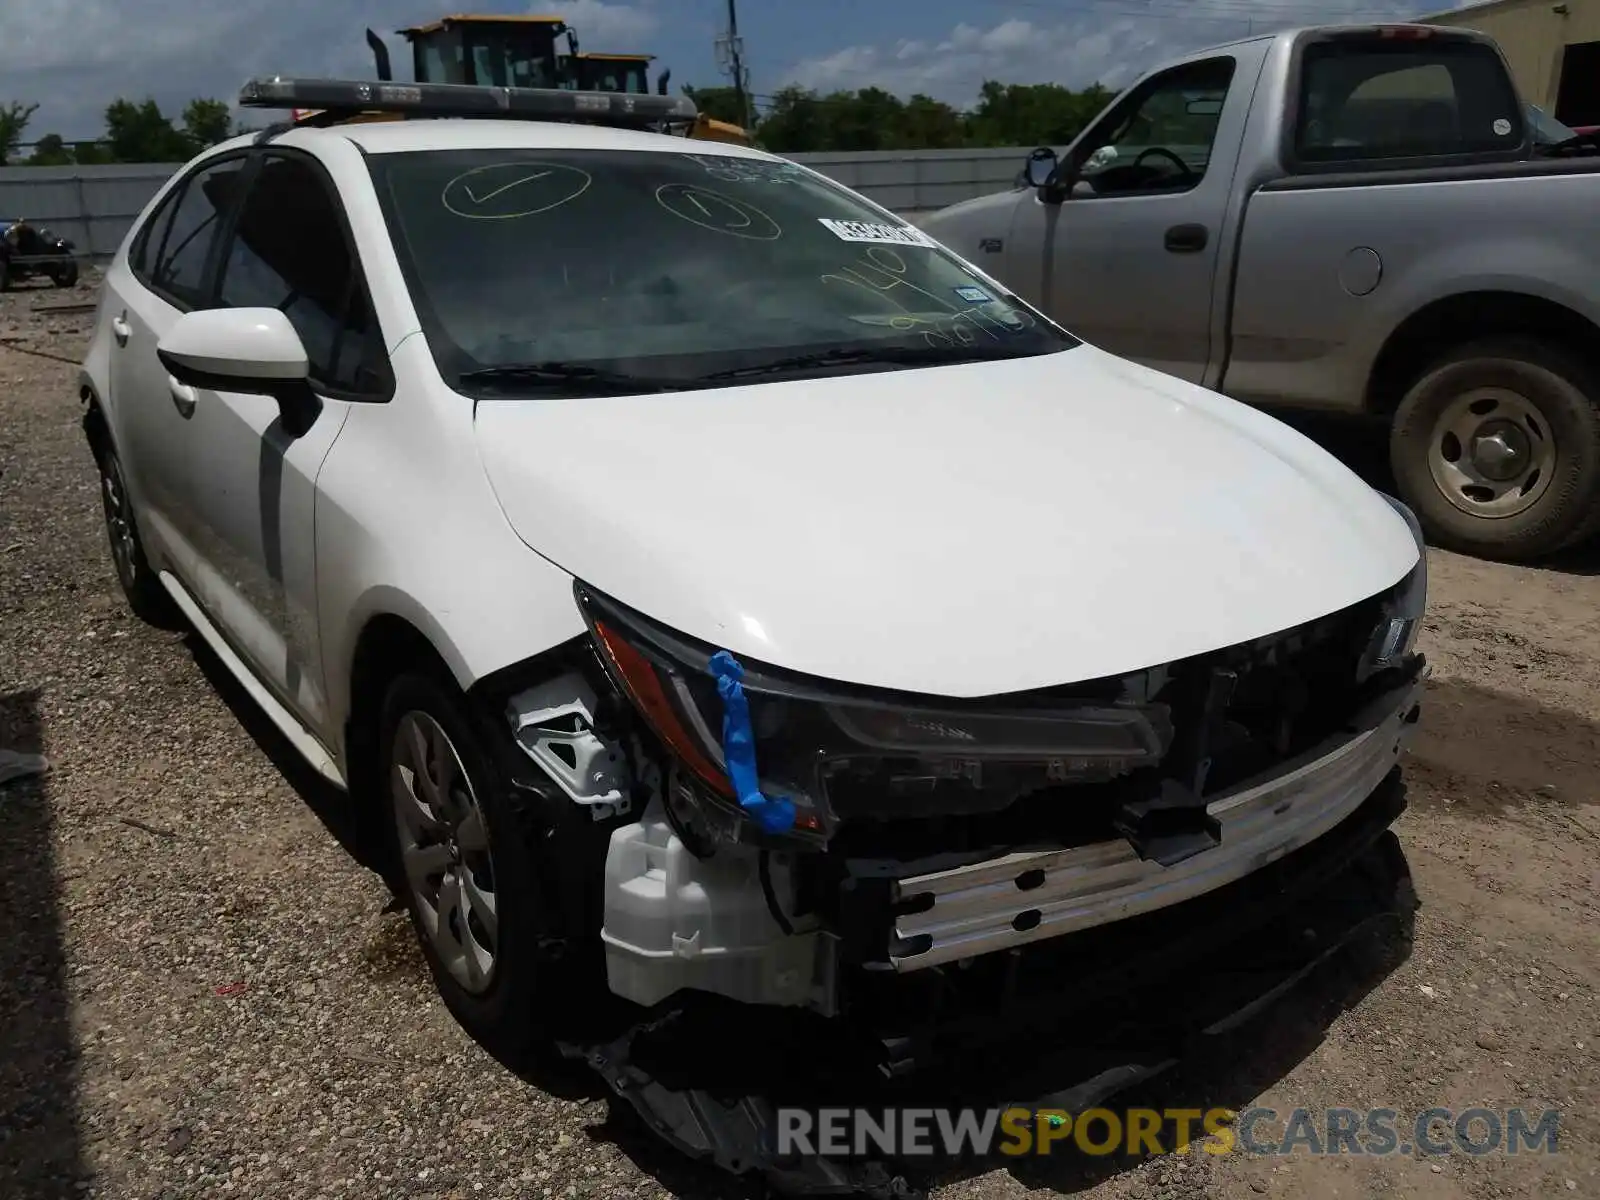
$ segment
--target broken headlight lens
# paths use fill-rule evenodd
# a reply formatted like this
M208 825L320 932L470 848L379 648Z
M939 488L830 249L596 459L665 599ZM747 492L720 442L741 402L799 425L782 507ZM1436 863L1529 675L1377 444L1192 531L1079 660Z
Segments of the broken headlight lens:
M749 705L762 792L794 802L798 818L792 836L824 841L843 817L891 817L999 810L1025 792L1060 784L1107 781L1159 762L1172 740L1170 718L1165 705L1126 705L1104 694L1091 699L1025 696L962 703L882 694L848 685L805 679L747 662L743 686ZM695 778L707 802L742 818L721 750L722 706L708 664L716 649L685 638L581 586L577 595L609 672L643 718Z

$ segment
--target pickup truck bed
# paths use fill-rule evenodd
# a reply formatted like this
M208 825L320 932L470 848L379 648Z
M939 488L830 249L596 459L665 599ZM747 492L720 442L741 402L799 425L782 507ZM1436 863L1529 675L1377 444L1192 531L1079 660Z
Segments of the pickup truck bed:
M1481 309L1490 293L1516 294L1577 308L1592 305L1600 274L1585 275L1579 263L1600 266L1593 254L1574 257L1572 244L1550 234L1551 228L1576 230L1594 220L1600 198L1600 157L1383 172L1281 177L1265 183L1250 196L1239 242L1222 389L1245 401L1334 411L1391 410L1402 400L1404 386L1450 341L1454 322L1446 322L1420 341L1403 333L1395 347L1402 359L1373 375L1386 344L1409 321L1428 321L1428 306L1441 304L1465 318L1463 296ZM1538 220L1509 219L1517 212L1539 213Z

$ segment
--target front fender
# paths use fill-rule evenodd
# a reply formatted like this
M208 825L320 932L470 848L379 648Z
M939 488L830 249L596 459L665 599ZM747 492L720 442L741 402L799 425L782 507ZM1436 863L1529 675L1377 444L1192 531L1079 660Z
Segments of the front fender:
M328 706L326 735L341 747L352 704L352 672L361 633L375 617L387 615L402 618L429 640L463 691L488 675L543 654L587 630L572 594L573 577L530 549L513 531L488 484L473 437L471 400L430 394L404 385L434 371L420 338L412 338L396 349L395 372L402 385L390 403L355 405L319 476L316 525L319 628Z

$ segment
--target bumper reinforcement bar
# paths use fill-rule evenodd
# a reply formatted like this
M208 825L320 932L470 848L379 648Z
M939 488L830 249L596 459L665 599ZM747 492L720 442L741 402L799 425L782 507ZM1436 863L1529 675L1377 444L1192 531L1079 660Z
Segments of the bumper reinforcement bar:
M1125 839L1068 849L1013 853L989 861L899 880L892 891L895 902L918 909L895 919L888 960L897 972L910 972L1018 946L1125 919L1182 902L1238 880L1319 838L1359 808L1396 764L1414 726L1423 679L1419 677L1375 700L1354 724L1358 732L1330 739L1267 776L1244 782L1209 802L1206 809L1222 830L1220 845L1168 867L1143 859Z

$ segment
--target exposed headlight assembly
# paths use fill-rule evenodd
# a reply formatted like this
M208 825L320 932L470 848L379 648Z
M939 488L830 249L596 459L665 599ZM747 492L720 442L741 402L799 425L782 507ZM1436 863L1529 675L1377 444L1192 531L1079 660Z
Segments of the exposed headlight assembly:
M1360 670L1361 678L1398 665L1414 650L1425 611L1427 594L1427 554L1423 531L1414 513L1401 500L1385 494L1385 498L1407 522L1418 548L1418 563L1385 602L1380 620L1374 631Z
M913 816L935 811L991 812L1007 806L1019 791L1056 784L1102 782L1160 762L1173 737L1166 706L1126 704L1105 693L1082 700L1051 695L1008 696L986 701L950 701L883 693L849 685L802 678L758 664L744 664L741 682L753 734L761 793L793 804L793 822L778 841L823 844L843 818ZM610 678L681 767L678 777L690 786L673 798L698 805L716 837L761 843L774 838L742 808L727 765L723 701L717 689L718 649L684 637L579 584L576 594Z

